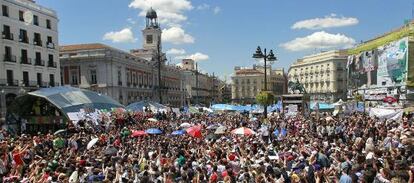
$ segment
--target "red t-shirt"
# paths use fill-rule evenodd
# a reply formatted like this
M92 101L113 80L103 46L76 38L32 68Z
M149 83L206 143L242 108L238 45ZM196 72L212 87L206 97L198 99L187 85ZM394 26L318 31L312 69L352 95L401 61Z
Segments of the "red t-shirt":
M17 153L13 153L13 160L15 161L16 165L23 165L24 161L23 163L22 156L22 152L15 152Z
M210 177L210 182L217 182L218 176L216 172L214 172Z

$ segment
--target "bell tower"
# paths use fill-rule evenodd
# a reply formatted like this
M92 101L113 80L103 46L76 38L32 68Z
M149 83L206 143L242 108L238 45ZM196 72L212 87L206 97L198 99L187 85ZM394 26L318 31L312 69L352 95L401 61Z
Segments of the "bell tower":
M161 43L161 30L157 19L157 15L156 11L151 8L147 11L146 16L146 25L145 29L142 30L143 38L143 48L149 50L157 50L157 44L159 44L160 48L158 49L162 50Z

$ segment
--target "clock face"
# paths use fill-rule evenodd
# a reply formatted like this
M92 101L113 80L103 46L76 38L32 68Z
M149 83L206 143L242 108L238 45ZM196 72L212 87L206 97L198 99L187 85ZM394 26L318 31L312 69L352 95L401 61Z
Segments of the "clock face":
M23 15L24 21L25 23L29 25L30 24L32 24L33 18L33 13L30 11L25 11Z

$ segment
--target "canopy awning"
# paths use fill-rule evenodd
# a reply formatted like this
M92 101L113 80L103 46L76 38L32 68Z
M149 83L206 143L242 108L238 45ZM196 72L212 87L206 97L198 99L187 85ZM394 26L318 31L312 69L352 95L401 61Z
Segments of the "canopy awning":
M72 112L78 112L81 108L98 109L107 109L123 107L120 103L105 95L100 94L89 90L76 88L68 86L59 86L61 87L43 88L33 92L29 92L28 95L43 98L50 102L65 113Z

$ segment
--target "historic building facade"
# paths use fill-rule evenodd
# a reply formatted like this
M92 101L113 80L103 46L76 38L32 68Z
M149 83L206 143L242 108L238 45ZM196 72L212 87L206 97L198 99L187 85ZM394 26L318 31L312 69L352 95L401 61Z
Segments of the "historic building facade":
M142 31L144 40L142 49L136 49L126 52L106 45L95 43L91 44L69 45L61 47L62 83L68 84L97 91L110 96L125 105L142 100L151 100L156 101L173 106L183 106L185 97L184 96L183 77L180 68L165 63L165 55L162 51L161 38L161 30L157 21L157 15L155 11L150 9L147 14L146 18L147 22L145 29Z
M0 107L1 111L0 116L0 123L4 119L7 107L17 96L42 87L50 87L60 85L59 80L60 76L58 56L58 18L55 11L44 7L29 0L2 0L0 3L1 8L0 21L0 27L2 34L0 41L0 53L1 57L0 68Z
M261 91L265 90L264 85L264 67L262 66L253 65L253 68L235 67L234 72L232 76L231 93L232 102L242 104L251 104L255 103L255 98L257 94ZM271 66L268 66L267 71L267 90L272 91L274 95L279 96L287 92L286 77L283 69L276 69L272 70Z
M305 57L301 59L299 59L294 63L293 63L289 69L288 74L289 81L294 82L298 82L303 85L307 93L309 94L312 101L318 101L331 103L339 99L345 99L346 97L347 71L346 73L347 55L348 57L347 50L336 50L332 51L323 52ZM292 93L293 91L289 91Z

